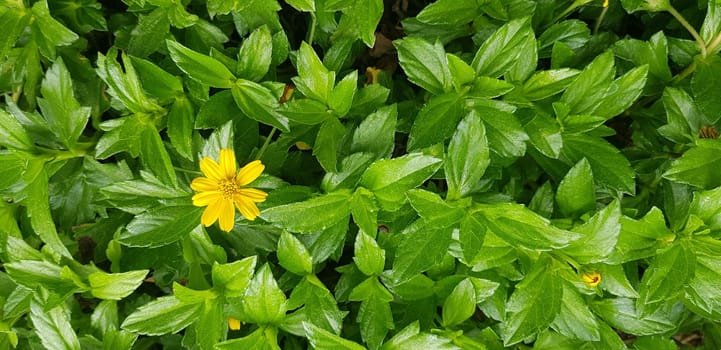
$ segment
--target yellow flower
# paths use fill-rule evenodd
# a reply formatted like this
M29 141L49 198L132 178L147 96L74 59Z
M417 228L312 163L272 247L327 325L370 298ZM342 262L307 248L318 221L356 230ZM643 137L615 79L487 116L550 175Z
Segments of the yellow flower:
M247 220L254 220L260 213L255 203L266 201L267 193L257 189L244 187L259 177L265 167L259 160L252 161L243 167L236 173L236 162L234 152L229 149L221 149L219 164L207 156L200 161L200 168L205 177L194 178L190 186L197 193L192 197L193 205L200 207L207 206L201 217L201 223L207 227L218 221L221 229L228 232L233 228L235 216L234 205Z
M609 0L604 0L603 4L601 5L605 8L609 6Z
M592 287L596 287L601 281L601 277L600 273L599 273L595 271L591 272L587 272L583 273L581 277L587 286Z

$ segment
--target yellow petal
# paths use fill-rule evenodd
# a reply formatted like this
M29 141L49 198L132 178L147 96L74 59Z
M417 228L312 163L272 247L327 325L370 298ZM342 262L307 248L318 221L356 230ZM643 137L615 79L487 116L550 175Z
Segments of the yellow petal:
M200 207L208 205L214 202L222 199L222 194L218 191L207 191L205 192L201 192L196 194L192 197L193 205Z
M234 225L235 214L235 210L233 206L233 202L230 200L220 200L221 206L219 212L219 223L221 230L227 232L231 231Z
M193 179L190 185L191 189L197 192L210 191L214 191L218 189L218 183L211 180L205 177L200 177Z
M231 179L235 177L236 173L236 159L234 153L231 149L222 149L220 152L220 166L224 179Z
M217 182L224 180L222 170L218 164L212 159L208 157L204 157L200 162L200 168L204 175L211 180Z
M228 317L227 320L228 324L228 328L231 330L238 330L241 328L241 324L239 320L232 317Z
M203 213L201 219L201 223L206 227L210 226L217 220L220 213L220 206L223 201L219 200L210 203Z
M264 202L268 195L266 192L257 189L251 188L241 188L243 189L239 189L237 193L242 196L254 202Z
M247 164L241 168L236 177L236 181L240 187L250 183L260 176L263 171L265 167L260 160L256 160Z
M257 207L252 201L243 197L239 195L234 196L234 201L236 206L243 216L248 220L253 221L261 213Z

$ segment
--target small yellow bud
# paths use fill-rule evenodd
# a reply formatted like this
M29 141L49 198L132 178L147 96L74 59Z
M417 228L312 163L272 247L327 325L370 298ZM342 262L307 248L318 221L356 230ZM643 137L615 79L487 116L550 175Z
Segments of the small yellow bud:
M367 78L367 82L366 85L375 84L379 83L378 82L378 77L382 70L375 67L368 67L366 68L366 72L365 74Z
M604 0L603 5L601 5L605 8L607 8L609 5L609 0Z
M587 286L592 287L596 287L601 281L601 274L596 271L592 271L594 272L586 272L581 275L582 279Z
M227 320L229 329L232 330L239 330L241 326L241 322L239 320L232 317L228 317Z
M312 149L312 145L311 147L308 143L301 141L299 141L295 143L296 148L297 148L302 151L304 151Z

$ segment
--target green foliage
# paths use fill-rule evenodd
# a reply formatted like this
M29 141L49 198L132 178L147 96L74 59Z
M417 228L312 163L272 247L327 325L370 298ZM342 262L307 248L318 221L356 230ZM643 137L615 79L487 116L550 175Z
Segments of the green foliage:
M721 84L721 5L720 1L616 0L607 1L457 0L418 1L344 0L122 0L0 0L0 263L0 349L361 349L384 350L447 349L721 349ZM252 174L254 162L232 181L224 175L258 159L264 165L262 175ZM229 233L210 220L237 208ZM237 165L219 158L222 149L233 150ZM221 175L206 157L221 162Z

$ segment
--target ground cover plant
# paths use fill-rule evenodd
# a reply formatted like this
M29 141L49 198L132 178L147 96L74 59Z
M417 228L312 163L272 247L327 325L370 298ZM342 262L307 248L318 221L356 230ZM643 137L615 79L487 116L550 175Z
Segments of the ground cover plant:
M718 130L721 117L721 2L717 0L442 0L436 1L382 0L122 0L0 0L0 346L21 349L626 349L721 348L721 149Z

